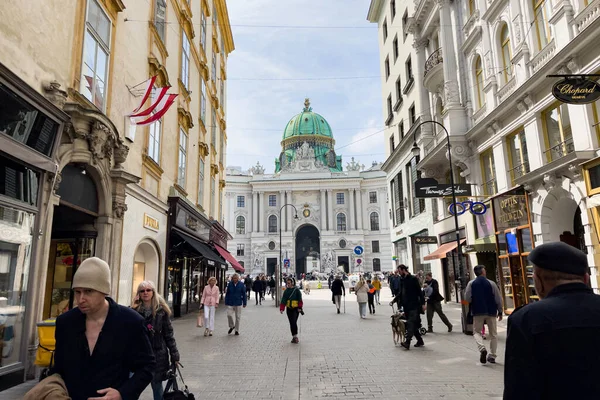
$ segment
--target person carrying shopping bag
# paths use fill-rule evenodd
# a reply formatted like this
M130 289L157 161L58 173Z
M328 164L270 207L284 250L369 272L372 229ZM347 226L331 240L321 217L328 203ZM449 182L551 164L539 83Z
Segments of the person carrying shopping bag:
M359 306L359 312L361 319L366 319L366 314L368 298L369 286L361 275L359 282L355 286L355 293L357 297L357 301Z
M162 400L164 391L163 382L168 379L168 374L173 364L179 364L180 357L175 340L173 328L170 320L171 312L170 308L162 296L157 293L154 283L150 281L144 281L139 284L136 299L132 307L135 310L145 319L145 322L156 361L156 366L151 384L154 400Z
M291 343L299 344L298 333L298 328L297 321L300 314L304 315L303 308L302 293L296 286L293 278L288 278L286 281L286 288L282 296L280 307L281 315L286 310L292 336L292 340Z
M216 278L211 276L208 280L208 284L204 288L201 300L200 308L204 310L204 323L205 329L204 336L213 336L214 326L214 321L216 309L219 304L219 298L220 292L218 287L216 284Z

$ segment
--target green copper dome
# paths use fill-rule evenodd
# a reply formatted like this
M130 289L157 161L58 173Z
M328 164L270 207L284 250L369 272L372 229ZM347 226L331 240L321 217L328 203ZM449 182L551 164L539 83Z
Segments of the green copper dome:
M288 171L321 171L342 172L342 157L337 155L334 148L335 143L330 125L322 116L312 111L309 99L305 99L303 112L293 117L286 126L281 143L282 150L279 156L275 161L275 172Z
M331 128L328 122L319 114L312 111L309 99L305 99L303 112L291 118L291 119L286 126L283 136L283 140L296 136L307 135L318 135L332 138L333 136Z

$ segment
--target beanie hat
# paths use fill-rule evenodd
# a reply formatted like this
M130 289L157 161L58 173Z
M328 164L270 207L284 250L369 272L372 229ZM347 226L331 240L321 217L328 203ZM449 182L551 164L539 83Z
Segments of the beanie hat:
M550 242L535 247L529 254L528 259L531 263L538 267L543 269L565 273L582 276L588 272L588 266L587 255L578 249L563 242Z
M110 294L111 288L111 275L109 265L103 260L96 257L91 257L82 262L77 269L73 278L72 288L83 288L92 289L107 295Z

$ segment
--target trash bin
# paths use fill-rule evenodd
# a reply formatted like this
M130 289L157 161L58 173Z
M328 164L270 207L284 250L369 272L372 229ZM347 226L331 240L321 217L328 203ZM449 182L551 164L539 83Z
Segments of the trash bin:
M51 318L37 323L39 340L38 348L36 352L36 356L35 365L46 367L52 366L55 347L55 338L56 318Z

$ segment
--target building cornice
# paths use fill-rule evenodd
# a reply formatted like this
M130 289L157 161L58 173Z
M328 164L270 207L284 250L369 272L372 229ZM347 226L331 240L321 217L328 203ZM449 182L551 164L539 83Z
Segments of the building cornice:
M165 214L168 212L168 207L167 203L162 201L151 194L137 184L133 185L127 185L125 189L126 194L131 196Z
M381 14L382 8L384 4L384 0L371 0L367 16L367 20L372 23L377 23L379 22L379 18Z

